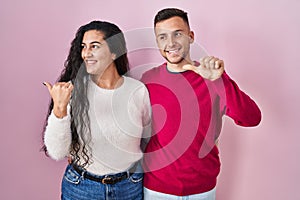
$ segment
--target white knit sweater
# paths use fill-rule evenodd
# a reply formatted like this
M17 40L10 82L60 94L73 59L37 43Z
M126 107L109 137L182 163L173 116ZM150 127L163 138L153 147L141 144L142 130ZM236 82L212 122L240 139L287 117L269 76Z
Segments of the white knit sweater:
M123 84L117 89L109 90L98 87L93 81L89 80L88 97L90 107L89 112L91 136L91 143L89 144L92 155L91 159L92 163L85 168L90 172L100 175L115 173L127 170L132 164L141 159L142 155L140 144L142 134L150 135L151 123L151 107L147 88L140 82L131 78L123 76L124 80ZM69 155L70 151L71 137L70 120L69 106L67 116L61 119L57 118L52 112L49 117L44 137L44 141L49 154L53 159L58 160L62 159Z

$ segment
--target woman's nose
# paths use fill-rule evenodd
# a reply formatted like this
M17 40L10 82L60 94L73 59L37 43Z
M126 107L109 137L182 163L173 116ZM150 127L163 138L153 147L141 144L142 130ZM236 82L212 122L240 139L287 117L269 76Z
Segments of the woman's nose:
M92 54L92 52L90 48L84 48L82 51L82 56L85 57L90 57Z

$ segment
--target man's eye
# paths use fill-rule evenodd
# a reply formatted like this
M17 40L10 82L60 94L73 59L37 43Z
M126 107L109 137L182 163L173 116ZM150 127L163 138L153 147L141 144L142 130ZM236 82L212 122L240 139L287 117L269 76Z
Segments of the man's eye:
M182 36L182 33L181 32L177 32L176 31L175 36L178 37Z
M166 36L159 36L159 40L165 40L166 38Z

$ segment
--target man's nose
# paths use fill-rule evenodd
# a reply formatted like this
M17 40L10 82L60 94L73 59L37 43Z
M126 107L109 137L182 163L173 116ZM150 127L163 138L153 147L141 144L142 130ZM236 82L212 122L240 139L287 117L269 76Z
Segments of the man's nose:
M171 47L175 45L176 41L175 37L171 35L171 36L168 37L167 44L170 48Z

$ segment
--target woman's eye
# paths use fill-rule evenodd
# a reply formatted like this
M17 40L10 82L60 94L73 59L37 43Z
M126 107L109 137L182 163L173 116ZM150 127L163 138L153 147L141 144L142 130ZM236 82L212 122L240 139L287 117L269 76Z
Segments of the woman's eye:
M92 45L93 50L94 49L97 49L101 47L98 45Z

